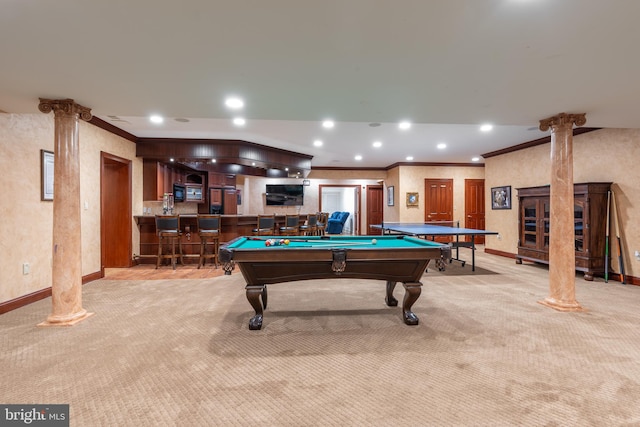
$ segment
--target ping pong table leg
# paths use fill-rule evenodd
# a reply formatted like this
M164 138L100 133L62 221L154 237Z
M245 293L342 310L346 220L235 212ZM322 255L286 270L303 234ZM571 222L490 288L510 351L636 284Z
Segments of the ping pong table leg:
M471 240L472 246L471 244L472 256L472 271L475 271L475 236L473 233L471 236Z

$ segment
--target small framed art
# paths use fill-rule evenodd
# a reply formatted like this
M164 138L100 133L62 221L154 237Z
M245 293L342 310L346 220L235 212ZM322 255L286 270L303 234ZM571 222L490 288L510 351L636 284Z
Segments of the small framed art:
M54 191L53 193L54 185L54 153L50 151L45 150L41 150L41 201L53 201Z
M511 186L503 186L499 187L495 187L491 188L491 205L493 210L500 209L511 209Z
M415 192L407 192L406 195L406 205L409 207L417 207L419 204L419 193Z
M387 188L387 206L394 206L394 186L390 186L388 187Z

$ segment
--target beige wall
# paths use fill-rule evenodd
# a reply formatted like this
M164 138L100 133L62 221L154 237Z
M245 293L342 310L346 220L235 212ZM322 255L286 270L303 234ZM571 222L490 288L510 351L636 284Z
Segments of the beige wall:
M465 183L465 179L483 179L485 172L483 167L455 166L401 166L399 173L399 186L395 189L396 197L396 202L399 215L399 221L404 222L421 222L425 220L425 179L453 179L453 221L460 221L460 225L464 227L464 218L465 201L464 197ZM419 196L419 207L407 207L406 202L406 192L418 192Z
M603 129L574 137L574 182L611 182L620 214L620 232L622 239L626 274L639 277L640 269L634 255L634 250L640 250L640 178L640 129ZM518 227L518 209L517 188L544 185L548 185L550 181L550 143L486 159L486 200L490 200L490 187L512 185L513 206L511 210L491 210L487 203L486 228L500 233L500 239L488 236L485 247L513 254L517 253ZM615 249L612 255L612 267L615 272L620 272ZM615 221L611 222L611 233L615 238Z
M302 183L302 179L290 178L286 179L278 178L244 177L243 188L243 204L241 208L244 214L269 214L273 213L281 215L288 214L305 214L314 213L320 211L319 190L320 185L338 184L345 185L357 185L361 186L362 195L361 199L362 203L361 209L360 230L364 229L366 225L366 199L363 194L367 185L377 185L386 178L386 171L380 170L337 171L317 170L312 170L307 178L310 182L309 186L305 188L304 205L300 207L294 206L266 206L265 197L265 185L287 183L298 184Z
M0 114L0 142L3 154L0 158L0 168L3 172L0 178L6 197L0 205L0 213L4 219L0 224L0 256L4 264L0 271L0 302L8 301L51 286L51 259L53 202L40 201L40 149L54 151L54 118L53 114ZM132 160L133 182L133 215L142 213L142 160L135 158L135 144L82 121L79 126L81 214L82 276L99 272L101 268L100 247L100 151ZM139 247L139 235L136 225L133 229L133 248ZM30 263L30 274L23 275L23 263Z

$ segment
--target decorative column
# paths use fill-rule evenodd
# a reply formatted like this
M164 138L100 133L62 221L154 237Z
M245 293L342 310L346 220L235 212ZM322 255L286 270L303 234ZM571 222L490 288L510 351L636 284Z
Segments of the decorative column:
M40 98L39 111L47 114L53 111L55 115L53 227L52 266L52 313L38 326L67 326L76 324L93 314L82 308L82 269L81 246L80 175L78 133L78 119L91 120L91 110L76 103L71 99L53 100Z
M550 193L549 266L550 295L539 303L561 311L582 311L583 309L575 298L575 246L573 160L573 125L582 126L586 123L585 114L568 114L563 113L540 121L540 130L546 131L551 127L551 170Z

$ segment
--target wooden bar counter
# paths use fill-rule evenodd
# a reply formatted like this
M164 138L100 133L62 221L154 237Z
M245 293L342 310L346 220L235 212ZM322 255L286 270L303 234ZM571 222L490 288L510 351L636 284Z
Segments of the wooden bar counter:
M155 215L144 215L142 216L134 216L140 232L140 254L136 262L144 264L155 264L158 251L158 238L156 234ZM250 236L257 223L257 215L221 215L220 245L241 236ZM200 250L200 240L197 225L197 214L181 214L180 219L180 226L182 233L182 245L185 263L197 263ZM276 230L285 225L285 214L276 215ZM306 221L307 214L300 214L300 225Z

